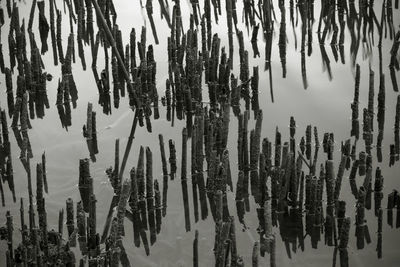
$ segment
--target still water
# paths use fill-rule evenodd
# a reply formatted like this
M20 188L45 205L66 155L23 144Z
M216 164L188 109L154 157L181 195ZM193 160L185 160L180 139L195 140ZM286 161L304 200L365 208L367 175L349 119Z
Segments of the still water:
M351 120L350 104L353 100L355 79L355 69L351 62L350 43L350 32L346 29L344 47L345 62L335 61L329 45L324 45L330 59L331 78L323 61L317 35L318 18L314 24L313 31L312 54L306 56L306 63L308 87L304 89L301 68L300 44L301 40L301 18L293 31L289 19L289 3L286 3L287 65L287 78L283 78L278 44L280 20L278 1L273 1L277 20L274 24L275 32L273 36L271 62L274 93L274 104L271 100L268 71L264 72L264 41L260 30L258 41L261 56L253 59L251 47L251 29L248 35L244 23L238 23L239 30L243 30L245 47L249 52L249 67L260 65L259 94L260 107L263 111L262 138L267 137L273 141L276 127L282 132L282 140L289 140L289 117L294 116L296 123L296 143L304 135L307 125L317 126L321 141L324 132L333 132L335 136L334 160L336 174L340 158L340 142L350 138ZM76 202L80 200L78 188L78 164L80 159L89 157L87 146L82 134L82 127L86 122L87 101L93 103L97 116L97 129L99 152L96 162L90 165L97 202L97 231L101 233L113 194L113 190L104 170L114 164L114 141L119 137L122 151L126 144L134 114L129 108L127 99L121 99L120 109L113 109L111 115L102 114L98 101L98 92L90 69L84 72L78 58L72 68L79 95L77 108L72 110L72 125L67 131L61 126L55 106L58 80L61 75L61 66L53 66L51 50L42 56L45 66L45 71L53 75L53 80L47 83L48 96L51 106L43 119L31 120L32 128L29 132L34 157L31 161L32 169L39 160L42 152L46 151L49 194L45 196L49 229L57 229L59 209L65 208L65 201L69 196ZM132 223L125 219L125 235L123 242L132 266L192 266L194 230L199 230L199 266L213 265L215 261L213 253L214 239L214 221L210 214L207 219L194 223L192 193L189 189L192 231L186 233L180 177L181 133L186 122L176 120L173 126L166 119L165 107L160 109L160 119L152 121L153 133L148 133L144 126L137 129L127 166L127 170L136 165L140 146L148 146L153 152L153 177L162 182L161 159L158 142L158 134L163 134L165 142L170 139L174 140L177 148L178 170L176 179L169 182L167 210L157 242L151 247L150 256L146 256L144 249L134 247ZM378 259L376 250L377 242L377 220L372 209L365 212L372 241L361 250L356 249L355 226L355 205L348 181L349 169L344 175L340 199L347 201L347 214L351 219L350 238L348 247L349 257L349 266L400 266L400 258L398 245L400 241L400 231L387 225L385 209L383 223L383 259ZM382 206L386 207L388 193L400 187L398 163L389 168L389 145L394 142L393 128L395 120L395 112L398 93L394 92L389 74L390 50L394 41L387 38L382 41L382 63L386 86L386 109L382 163L377 162L373 148L373 174L379 165L384 178L384 198ZM250 212L245 214L246 227L237 222L235 203L235 193L238 174L237 163L238 120L231 114L228 145L234 188L233 192L228 191L228 204L231 214L235 216L238 253L243 256L246 266L250 266L253 244L260 238L257 232L258 222L256 211L257 205L251 197ZM298 250L289 258L278 227L274 227L273 231L277 237L276 250L276 266L331 266L334 248L325 245L322 239L317 249L311 248L310 236L305 237L305 251ZM124 43L129 42L129 34L133 26L138 34L142 26L149 26L145 8L141 8L139 1L118 0L114 2L118 23ZM164 96L165 82L168 76L167 39L171 32L165 20L161 20L158 3L154 2L154 19L160 43L154 46L154 54L157 65L156 83L159 96ZM369 67L375 72L375 104L379 85L378 32L375 28L375 43L369 54L361 47L356 59L361 71L360 96L360 111L368 105ZM18 159L19 150L15 140L11 136L11 147L17 196L26 200L28 196L25 170ZM225 1L221 1L223 6L218 23L213 22L212 29L221 39L221 47L228 47ZM5 214L8 209L14 217L14 226L18 229L19 203L12 203L11 194L5 186L6 206L0 209L0 222L5 222ZM189 1L181 1L183 29L188 29L191 6ZM8 17L1 29L1 37L6 64L9 65L6 41L9 27ZM234 35L235 48L233 74L239 75L239 65L238 42ZM20 19L29 17L30 3L19 2ZM5 80L1 74L0 106L4 109L6 105ZM66 16L63 12L63 40L67 40L69 29ZM399 31L400 19L399 9L393 9L395 30ZM147 30L147 44L155 44L150 27ZM104 56L100 48L97 66L104 66ZM90 47L86 46L85 51L87 64L91 64ZM241 21L243 6L241 1L237 1L238 16ZM380 20L381 11L380 2L375 4L376 17ZM269 256L260 259L260 266L269 266ZM320 2L316 0L314 15L319 18ZM0 252L3 256L7 248L6 242L0 242ZM248 129L254 129L255 120L252 114ZM20 235L16 232L15 244L20 243ZM62 1L56 0L57 7L62 10ZM32 28L37 31L38 26L36 17ZM203 94L207 99L207 87L204 83ZM5 257L1 257L0 266L5 266ZM359 141L358 152L362 150L363 142ZM362 179L357 175L357 181L362 184ZM74 249L79 259L79 249ZM320 155L321 164L325 156ZM374 144L377 135L374 131ZM191 147L188 141L189 156ZM204 4L199 1L202 10ZM192 187L188 178L188 187Z

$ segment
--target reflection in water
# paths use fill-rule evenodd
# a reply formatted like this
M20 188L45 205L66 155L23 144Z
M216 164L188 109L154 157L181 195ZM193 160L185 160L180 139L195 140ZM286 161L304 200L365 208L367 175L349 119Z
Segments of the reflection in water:
M321 250L320 242L333 249L333 267L337 262L338 252L340 266L349 266L349 246L351 219L347 212L354 202L356 248L361 250L373 241L365 214L372 209L372 191L374 198L374 214L377 219L377 257L382 259L383 227L383 176L372 155L376 147L376 162L384 162L382 150L385 118L385 72L383 66L383 39L389 38L393 43L390 52L389 70L393 91L398 92L396 75L399 70L400 31L396 32L392 0L382 1L380 22L373 1L342 1L328 0L320 2L317 35L323 69L333 79L331 60L326 49L328 42L335 62L345 63L345 36L348 31L351 68L355 73L354 97L351 106L351 123L350 138L341 143L339 158L334 132L325 132L320 143L317 126L307 125L305 135L299 136L295 119L292 115L289 124L289 139L276 127L274 142L262 137L263 115L259 84L261 74L258 65L250 67L255 59L262 57L259 48L259 30L265 43L264 71L268 71L271 101L274 102L272 52L277 18L273 1L226 0L224 15L221 1L205 0L203 11L199 1L189 1L190 16L184 15L180 1L159 0L159 10L170 31L165 48L168 74L161 102L171 126L183 121L180 174L185 232L190 232L194 225L213 220L215 225L214 252L216 266L244 266L245 255L237 248L235 216L245 231L249 230L252 217L257 219L259 240L252 240L252 266L260 266L260 257L269 257L271 267L277 264L277 227L289 259L299 250L306 251L306 237L310 238L312 248ZM124 176L137 125L152 133L155 128L152 124L164 114L159 106L160 96L156 86L157 68L155 52L159 47L148 44L146 27L142 27L138 41L135 28L131 30L128 43L124 47L122 27L117 24L117 11L111 0L65 0L62 7L54 0L49 1L50 26L47 20L44 1L32 1L27 29L30 51L26 51L25 19L20 20L20 10L25 4L8 0L6 4L8 21L4 20L4 9L0 8L0 27L9 23L8 44L9 62L5 61L0 45L0 69L5 78L8 111L1 109L0 168L0 193L5 207L5 181L16 203L16 195L7 114L20 152L19 158L27 174L29 199L29 227L25 222L23 197L20 201L21 241L15 249L13 215L6 211L6 226L0 228L0 238L7 241L6 266L37 265L74 265L79 257L82 267L87 261L90 266L131 266L129 252L122 239L128 240L125 218L132 222L134 247L143 247L146 254L163 238L162 223L167 221L168 207L168 184L178 176L177 150L173 139L168 139L169 173L163 134L158 134L162 168L162 186L153 174L153 153L150 147L140 146L137 165L130 170L129 178ZM89 101L83 133L91 159L80 159L78 188L81 200L75 204L72 197L66 200L66 219L62 208L59 213L58 232L49 230L44 192L49 194L45 153L36 167L36 204L33 199L30 163L33 153L28 132L32 129L31 120L43 119L50 108L46 85L53 77L45 71L44 55L51 49L53 65L61 64L61 77L58 81L56 105L61 126L67 130L72 126L72 110L78 107L78 91L72 69L78 55L82 68L86 70L85 46L90 46L92 59L91 69L99 93L98 102L104 114L109 115L120 107L121 99L126 96L135 115L123 157L120 163L120 141L116 138L114 166L105 170L114 192L101 235L97 230L97 198L89 168L90 161L95 162L99 153L94 106ZM307 89L313 76L307 74L307 58L313 54L315 1L290 0L288 9L296 48L299 17L301 25L300 58L303 88ZM287 52L290 48L286 31L286 4L284 0L277 0L280 14L278 45L283 79L287 77ZM357 59L360 52L362 59L370 59L367 108L362 108L362 136L364 148L360 141L360 102L361 66ZM389 167L395 165L400 156L400 96L397 96L394 123L394 143L390 144ZM387 225L400 228L400 196L394 189L387 197ZM379 86L377 97L377 126L375 126L375 73L371 64L376 35L378 36ZM145 6L155 45L159 44L152 0L147 0ZM237 164L232 164L230 155L236 155L227 138L237 122ZM199 231L195 230L193 245L193 266L203 265L199 252ZM224 38L214 29L226 14L228 52L223 45ZM345 199L342 184L345 171L349 171L349 186L354 200ZM62 13L69 21L68 40L62 41ZM238 4L243 6L242 24L238 21ZM33 30L34 15L38 13L38 30ZM97 69L98 60L104 54L100 75ZM39 33L41 45L40 51L33 33ZM253 57L249 56L247 40L249 36ZM188 17L190 26L185 30L183 22ZM235 55L234 34L237 38L238 50ZM377 132L377 143L373 143L374 128ZM208 87L208 96L203 95L203 86ZM340 161L335 175L335 161L338 157ZM238 70L233 62L239 56ZM67 235L62 234L66 220ZM51 46L46 42L50 31ZM231 192L235 192L234 201L231 201ZM395 223L393 209L397 209ZM398 1L394 5L398 10Z

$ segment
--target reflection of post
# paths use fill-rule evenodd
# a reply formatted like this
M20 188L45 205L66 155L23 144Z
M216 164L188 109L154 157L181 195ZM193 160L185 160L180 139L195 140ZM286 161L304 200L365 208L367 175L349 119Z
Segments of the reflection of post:
M29 233L26 230L24 209L23 198L20 198L20 220L21 230L22 244L26 244L27 233ZM26 253L26 248L22 248L23 250L22 254L23 253Z
M400 149L400 95L398 95L397 100L395 117L394 132L394 145L395 155L395 159L397 162L400 158L399 159Z
M136 247L140 247L140 229L139 220L138 199L138 190L137 183L136 178L137 180L135 168L133 167L130 172L131 188L131 193L129 201L129 206L130 206L133 218L133 240Z
M383 215L383 209L381 208L379 208L378 213L378 222L377 239L377 245L376 252L377 250L377 255L379 259L382 258L382 237Z
M355 86L354 95L354 99L352 103L351 102L352 116L352 121L351 136L355 136L356 139L360 138L359 137L359 120L358 122L359 114L358 106L359 104L359 96L360 76L360 67L357 63L356 68Z
M343 222L340 232L339 238L340 238L339 248L340 254L340 266L343 267L349 266L348 263L348 254L347 247L349 238L350 222L350 218L348 217L346 217Z
M387 224L392 227L393 227L393 210L397 203L397 200L399 197L397 190L393 190L388 196L387 207Z
M356 178L356 175L359 164L359 160L358 159L354 161L350 172L349 179L351 190L352 193L357 200L357 191L358 191L355 178Z
M383 191L382 193L383 187L384 179L381 173L381 169L378 167L377 167L375 175L374 192L374 204L375 216L378 216L379 209L381 209L381 204L383 197Z
M385 105L386 107L385 98L385 75L381 73L379 82L378 103L378 112L377 117L378 123L378 136L376 146L376 150L378 161L378 162L382 162L382 144L384 132L385 120Z
M338 201L336 205L336 209L337 227L337 232L339 233L339 237L340 239L341 230L343 223L345 219L346 207L346 202L344 201Z
M116 56L120 65L121 65L128 88L130 96L132 94L133 98L133 102L135 103L136 108L140 108L141 104L139 99L136 94L131 83L131 81L128 73L125 67L124 62L120 55L116 46L116 44L112 34L109 28L108 28L106 20L105 20L103 15L97 2L98 1L92 0L92 3L97 13L97 17L100 21L102 23L103 29L104 30Z
M84 34L85 30L85 25L84 16L85 16L84 12L83 1L77 1L75 7L78 18L77 23L77 36L78 50L78 54L81 60L82 67L85 72L86 68L86 63L84 54L83 39L85 38Z
M400 196L397 196L396 205L396 228L399 228L400 226Z
M198 244L198 239L199 233L197 229L195 232L195 238L193 242L193 267L198 267L199 265L199 260L198 255L199 257Z
M174 180L176 172L177 167L176 164L176 154L175 143L171 138L169 141L169 151L170 155L169 158L170 168L170 172L171 180Z
M250 212L249 197L249 191L248 193L249 185L249 155L248 134L248 126L249 112L247 109L244 113L243 120L243 147L242 151L244 174L244 178L243 189L245 206L246 212Z
M161 196L158 180L154 180L154 193L155 205L156 221L156 230L157 234L159 234L161 230L162 216Z
M365 207L369 210L371 209L372 201L372 160L370 155L369 154L367 158L367 162L369 161L371 163L367 163L367 166L366 175L364 180L363 185L366 190L366 196L365 203Z
M390 52L391 56L390 64L389 65L391 80L392 80L393 90L398 93L398 85L396 77L396 71L398 71L398 65L399 63L397 58L400 45L400 31L398 31L395 36L392 48ZM391 21L392 28L394 33L393 25L393 21ZM390 35L392 36L392 31L390 31ZM389 8L389 5L386 6Z
M187 139L188 133L186 128L184 128L182 132L182 151L181 172L181 181L183 200L184 207L185 223L185 228L188 233L191 229L190 224L190 215L188 199L187 182Z
M345 17L344 15L347 8L347 6L344 2L340 1L338 3L338 18L340 26L339 41L339 48L340 56L342 64L345 64L344 45L345 34L346 28L345 29L346 24Z
M316 126L314 126L314 140L315 146L314 157L311 165L312 167L311 174L314 175L315 173L316 166L318 157L319 147L320 149L320 144L318 136L318 131Z
M191 179L192 185L193 205L195 221L196 222L199 220L198 201L197 179L198 173L197 173L199 169L198 164L199 160L197 158L199 152L196 150L198 150L197 146L198 146L199 139L198 134L202 139L203 135L203 134L199 132L199 116L195 115L195 123L192 130L191 152Z
M245 211L244 204L244 190L243 186L244 182L244 175L243 171L239 171L238 178L236 186L236 195L235 199L236 201L237 215L240 223L244 224L244 215Z
M124 220L125 216L126 207L128 200L130 196L131 186L131 181L127 178L123 183L121 189L121 191L119 201L117 208L118 235L123 236L125 236Z
M326 183L327 203L326 212L327 214L325 224L325 238L326 238L325 242L327 242L328 246L333 246L333 239L336 239L335 218L334 211L335 202L334 195L334 172L333 167L334 169L334 164L333 160L327 160L326 163Z
M7 210L6 215L7 237L7 241L8 245L7 256L11 259L10 263L14 261L14 257L13 240L13 228L14 230L13 222L13 218L11 215L10 211L8 211Z
M228 33L229 51L229 66L232 70L233 68L233 55L234 51L233 40L233 31L232 24L233 20L232 15L233 10L232 9L232 2L235 2L233 1L228 1L230 0L226 1L226 11L227 21Z
M309 17L308 6L308 2L302 2L302 3L299 7L300 14L302 22L301 33L301 69L303 84L304 89L307 89L308 85L306 67L306 53L305 49L306 39L306 35L308 22L310 18Z
M5 79L6 85L7 99L8 113L10 117L13 115L14 111L14 98L13 91L12 76L11 72L9 68L5 68Z
M364 228L365 222L365 197L366 193L364 188L362 185L358 191L356 209L356 222L355 220L356 228L357 248L359 249L363 249L364 247L365 231L365 226Z
M140 149L138 162L137 167L137 171L136 176L137 174L138 195L138 207L139 207L142 224L142 227L146 230L148 230L147 221L146 207L145 192L144 161L144 149L141 145Z
M282 77L286 79L286 45L287 41L286 28L286 18L285 1L279 1L279 7L281 14L281 19L279 33L279 39L278 44L279 48L279 52L282 68Z
M346 162L347 160L347 156L343 154L342 153L341 160L339 166L338 172L335 180L334 193L333 197L335 204L338 200L340 195L341 190L341 186L344 173L345 169Z
M42 165L43 175L44 191L45 191L47 195L48 193L48 185L47 181L46 164L46 157L45 152L43 152L42 157Z
M195 179L198 187L200 204L201 213L201 217L204 221L208 215L208 209L206 195L206 188L204 179L203 166L204 162L203 147L203 138L205 138L205 150L206 150L205 154L207 155L208 148L207 144L208 140L206 135L209 131L208 126L207 109L201 111L199 116L196 116L198 120L197 129L197 135L196 133L197 139L196 145L197 157L196 155L197 161L196 163L197 167L197 173Z
M146 190L147 206L148 220L150 231L150 244L153 245L156 241L156 229L155 220L154 201L153 184L152 163L152 153L149 148L150 147L146 147Z
M0 182L0 192L2 203L2 207L5 207L5 200L4 193L3 184L4 183ZM3 178L1 174L0 175L0 179L2 180Z
M162 216L164 217L166 216L167 204L168 181L168 173L166 156L165 151L164 143L164 139L162 134L159 134L159 142L161 157L162 162L163 182L163 188L162 207L163 211L162 212Z

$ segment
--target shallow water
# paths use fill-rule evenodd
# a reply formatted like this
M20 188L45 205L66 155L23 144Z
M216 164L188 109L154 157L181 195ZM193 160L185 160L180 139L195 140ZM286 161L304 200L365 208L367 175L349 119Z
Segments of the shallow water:
M61 126L55 106L58 79L61 73L60 66L56 67L52 65L52 54L50 50L43 58L47 71L53 75L53 80L47 84L49 100L52 105L43 120L36 119L31 122L33 127L29 132L34 157L31 161L32 168L40 159L41 152L46 151L49 194L45 195L49 229L57 229L58 211L65 207L65 201L69 196L76 202L80 200L77 184L79 159L89 157L87 146L82 134L82 127L85 123L87 102L94 103L94 109L97 113L97 123L99 152L96 162L90 165L91 175L94 179L94 189L97 199L97 231L101 233L113 194L113 190L104 171L114 163L114 139L119 138L123 152L133 119L133 114L128 107L127 99L122 99L119 110L113 109L111 117L104 115L97 104L98 94L91 71L83 71L78 57L72 69L79 94L78 107L72 111L72 126L66 131ZM350 104L354 93L354 70L350 64L349 34L346 30L345 48L346 64L335 62L329 46L325 47L330 58L333 77L331 81L323 67L316 33L314 37L312 55L306 58L308 81L308 89L303 88L300 63L300 45L295 49L294 38L289 20L289 11L287 2L287 78L283 79L278 49L279 23L280 16L277 1L274 1L277 19L272 51L272 65L275 103L271 103L268 72L263 72L264 58L263 40L259 32L259 45L261 57L256 59L250 58L249 67L260 65L259 98L264 117L261 137L274 140L275 127L279 127L284 141L289 139L289 117L294 116L297 124L296 139L298 144L308 124L318 127L320 141L324 132L334 132L336 141L334 159L336 173L340 157L340 142L350 138L351 118ZM176 180L169 182L167 215L163 220L161 232L157 237L157 241L151 248L151 254L147 257L143 248L134 248L132 225L129 220L125 220L126 235L123 242L133 266L192 266L192 245L195 229L199 229L199 252L200 266L212 265L215 261L212 249L214 244L214 222L210 213L207 219L194 224L191 189L189 191L192 231L187 233L185 227L180 179L181 132L186 122L177 120L173 127L165 118L165 108L160 108L160 119L152 121L153 133L148 133L145 128L138 127L126 170L136 165L140 145L149 147L153 152L153 178L162 181L161 158L159 153L158 134L163 134L165 143L172 138L176 143L178 171ZM383 259L377 259L376 244L377 219L373 213L373 208L365 212L372 240L363 250L356 250L353 200L347 178L349 171L345 171L340 199L347 201L347 214L352 220L349 245L349 266L399 266L400 260L397 247L400 241L400 230L387 226L385 210L383 221ZM388 68L390 57L389 51L393 43L390 39L383 39L383 71L386 77L386 102L385 131L383 143L383 163L377 163L373 149L373 170L379 166L385 179L382 206L386 207L388 193L400 187L398 163L389 168L389 146L394 141L393 130L397 93L393 91ZM273 227L277 238L277 266L328 266L332 264L333 247L325 246L323 240L318 245L318 249L311 249L309 236L305 240L305 252L299 250L288 258L284 244L280 239L279 228ZM247 229L243 231L236 214L234 191L227 194L231 215L235 215L238 251L244 258L246 266L250 266L253 242L259 239L257 231L258 221L255 210L256 205L251 197L251 212L245 215ZM157 88L160 96L164 95L165 86L168 70L166 44L169 29L165 21L160 19L158 5L153 0L155 21L161 44L153 46L157 65ZM139 1L118 0L114 3L118 15L117 20L125 42L129 41L129 34L132 27L138 32L147 17L140 9ZM375 72L375 104L379 85L378 50L375 44L370 57L363 59L360 51L357 60L361 70L360 97L360 118L362 118L362 109L367 106L368 92L369 64ZM17 158L19 150L14 138L11 136L15 184L17 197L28 198L25 170ZM228 144L234 186L237 180L237 121L232 113ZM6 207L0 209L0 223L5 221L5 212L10 210L18 227L19 203L14 204L9 191L5 185ZM213 25L213 31L219 34L222 46L228 46L224 5L223 12L218 25ZM188 29L190 8L186 1L182 1L183 27ZM2 108L6 107L4 74L1 80L0 104ZM239 75L238 43L235 38L234 74ZM20 18L29 17L30 3L20 5ZM0 35L4 43L7 38L9 25L7 20ZM400 22L399 10L394 10L394 24L398 31ZM244 34L245 45L251 55L250 35ZM85 47L87 66L91 64L90 47ZM4 255L8 245L0 241L0 255ZM299 45L301 34L301 18L296 29ZM147 31L147 43L153 43L150 26ZM69 24L64 22L63 33L66 41ZM260 266L269 263L269 256L260 259ZM99 50L98 66L104 65L101 50ZM255 128L253 113L249 122L249 129ZM314 14L318 17L320 6L316 2ZM238 17L241 18L242 5L238 2ZM380 19L380 6L376 5L377 18ZM8 55L7 47L3 45L3 55ZM203 89L204 96L208 96L206 84ZM5 265L5 258L1 257L0 266ZM32 28L38 28L36 17ZM360 139L358 151L364 146ZM18 234L14 239L17 244L20 238ZM244 24L239 24L240 29L245 31ZM361 178L357 175L357 183L361 183ZM374 143L378 134L374 131ZM190 142L188 142L188 153L190 153ZM324 157L319 154L320 163ZM190 189L190 175L187 183ZM317 21L313 27L317 31Z

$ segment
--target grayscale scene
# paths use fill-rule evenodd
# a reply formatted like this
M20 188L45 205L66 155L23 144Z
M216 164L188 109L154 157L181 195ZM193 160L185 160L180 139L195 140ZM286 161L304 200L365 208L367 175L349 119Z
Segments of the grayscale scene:
M400 0L50 0L0 0L0 266L11 267L49 266L228 267L304 267L400 267Z

